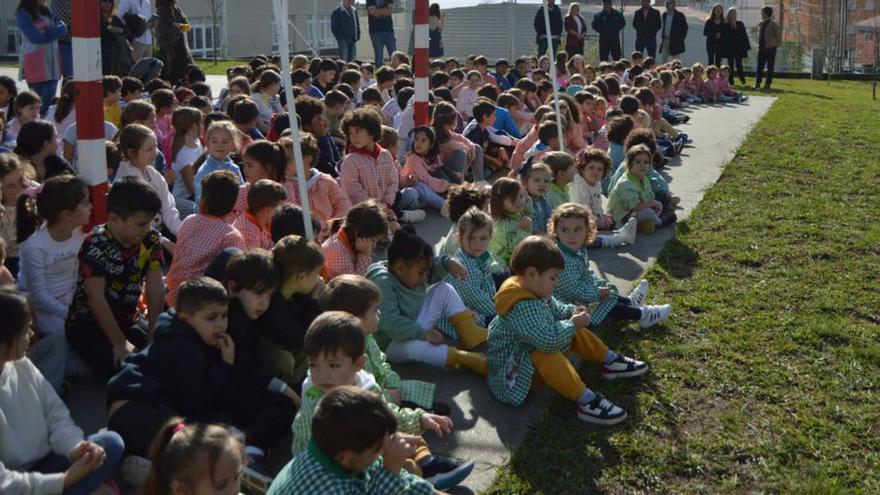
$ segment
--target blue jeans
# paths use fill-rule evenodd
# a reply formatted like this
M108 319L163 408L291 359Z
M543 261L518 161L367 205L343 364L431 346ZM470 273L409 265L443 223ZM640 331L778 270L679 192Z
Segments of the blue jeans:
M435 192L424 182L417 182L413 188L417 190L419 203L426 205L437 210L441 210L445 202L444 198Z
M30 89L39 95L42 101L40 111L41 116L45 116L55 97L58 84L58 80L50 80L37 83L27 82Z
M72 43L59 43L60 52L61 56L62 70L62 74L65 78L73 75L73 66Z
M547 37L538 40L538 57L544 55L548 48ZM552 37L552 46L554 57L558 50L560 43L560 39L557 37Z
M339 51L339 55L340 59L346 62L350 61L356 57L356 42L351 40L345 40L338 38L336 38L337 43Z
M374 64L377 69L384 65L384 51L387 47L389 58L396 49L396 37L394 31L387 31L385 32L371 32L370 36L374 51Z
M120 463L124 449L123 439L116 433L112 431L102 431L90 436L86 439L102 447L106 454L106 459L102 466L63 492L64 495L89 495L97 489L113 472ZM65 457L51 453L36 464L32 470L46 474L61 473L67 470L71 465L71 461Z

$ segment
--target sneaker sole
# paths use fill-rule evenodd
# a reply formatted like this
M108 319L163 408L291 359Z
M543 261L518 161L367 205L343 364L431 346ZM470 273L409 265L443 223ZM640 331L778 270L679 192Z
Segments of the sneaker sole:
M630 378L640 376L648 372L649 367L645 366L644 368L629 371L613 373L602 373L603 378L607 380L614 380L622 378Z
M646 329L651 328L654 326L658 325L668 319L668 316L667 316L653 323L643 325L640 322L639 327L642 329Z
M251 495L265 495L268 491L273 479L246 468L242 475L241 482L242 489Z
M473 459L462 464L457 468L451 471L433 476L425 480L428 481L438 490L444 490L458 485L466 479L473 470L475 464Z
M625 420L628 416L625 410L621 417L606 419L597 418L593 416L583 414L579 412L577 414L578 418L583 421L594 424L606 426L610 426L615 425Z

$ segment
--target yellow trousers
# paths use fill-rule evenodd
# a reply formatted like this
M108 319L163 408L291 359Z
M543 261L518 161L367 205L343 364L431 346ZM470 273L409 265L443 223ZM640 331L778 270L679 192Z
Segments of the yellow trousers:
M419 477L423 475L421 468L419 467L418 462L431 455L431 451L425 441L421 439L416 446L416 450L412 457L406 460L404 467L405 470Z
M664 133L669 135L673 139L678 136L678 131L667 121L663 117L654 121L653 126L653 130L656 136L660 136Z
M563 352L545 353L533 350L530 355L533 364L537 371L536 380L538 385L542 381L561 395L572 401L576 401L586 388L577 371ZM571 346L572 350L587 362L596 363L603 363L609 349L595 334L584 328L575 329L575 333Z

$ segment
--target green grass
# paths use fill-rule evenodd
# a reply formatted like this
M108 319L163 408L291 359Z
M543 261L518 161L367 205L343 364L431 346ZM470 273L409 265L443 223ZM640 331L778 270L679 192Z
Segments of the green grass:
M488 491L493 494L668 493L738 494L743 493L880 493L880 251L880 224L877 219L880 190L880 104L872 101L869 83L777 80L776 103L752 131L719 180L688 219L678 224L676 238L665 247L649 274L654 301L672 302L676 315L660 329L641 331L608 328L600 332L612 348L649 361L653 370L642 380L600 384L595 370L584 368L586 380L629 411L629 420L615 428L596 428L576 420L571 403L555 398Z

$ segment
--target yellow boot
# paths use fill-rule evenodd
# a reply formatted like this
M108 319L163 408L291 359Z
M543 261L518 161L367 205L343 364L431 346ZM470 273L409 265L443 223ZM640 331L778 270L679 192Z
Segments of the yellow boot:
M488 330L478 325L474 314L471 310L467 310L448 317L449 321L457 331L461 344L464 349L472 349L487 341L488 335Z
M480 376L485 377L488 375L488 363L485 354L465 351L449 346L446 366L450 368L464 368L469 370Z
M643 222L638 222L637 227L637 234L648 234L653 233L656 229L656 224L652 221L641 221Z

